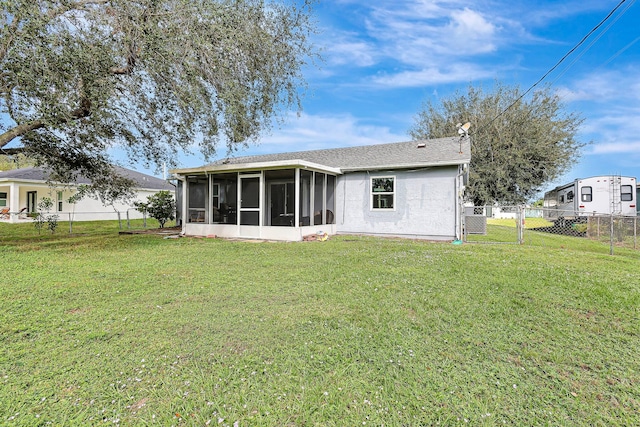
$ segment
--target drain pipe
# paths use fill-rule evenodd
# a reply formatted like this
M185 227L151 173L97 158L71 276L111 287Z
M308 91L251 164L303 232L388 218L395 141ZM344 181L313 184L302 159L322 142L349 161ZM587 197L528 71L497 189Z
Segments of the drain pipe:
M456 237L456 241L463 241L463 230L465 225L464 220L464 199L463 199L465 188L464 179L468 174L468 164L463 165L459 166L459 171L457 175L455 180L456 214L456 228L455 233Z

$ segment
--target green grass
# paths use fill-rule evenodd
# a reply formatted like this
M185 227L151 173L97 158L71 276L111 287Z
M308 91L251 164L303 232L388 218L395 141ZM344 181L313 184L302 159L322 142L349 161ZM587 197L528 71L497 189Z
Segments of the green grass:
M640 252L621 248L614 257L583 239L545 239L544 246L450 244L347 236L335 237L326 242L288 243L259 243L189 238L173 239L144 235L119 235L112 222L76 233L37 234L31 225L0 225L0 304L0 425L223 425L232 426L473 425L639 425L640 417Z

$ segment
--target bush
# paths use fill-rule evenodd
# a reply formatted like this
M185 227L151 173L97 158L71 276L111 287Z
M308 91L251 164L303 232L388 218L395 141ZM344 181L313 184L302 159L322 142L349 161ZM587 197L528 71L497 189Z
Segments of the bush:
M172 195L169 191L164 190L147 197L147 202L135 202L134 204L137 210L143 213L147 213L151 217L157 220L160 224L160 228L164 228L165 223L169 220L175 220L175 213L176 205Z
M34 220L34 225L40 234L46 222L47 228L52 234L56 231L58 224L58 220L59 216L56 214L50 214L49 212L53 206L53 202L49 197L44 197L38 204L38 213L35 213Z

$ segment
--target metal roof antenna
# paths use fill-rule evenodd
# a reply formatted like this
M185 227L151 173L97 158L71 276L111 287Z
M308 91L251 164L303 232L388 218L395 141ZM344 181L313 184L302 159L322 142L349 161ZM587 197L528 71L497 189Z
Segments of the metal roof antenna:
M460 154L462 154L462 142L463 138L468 137L468 131L471 125L470 122L466 122L464 125L460 123L459 122L456 126L458 129L458 133L460 136Z

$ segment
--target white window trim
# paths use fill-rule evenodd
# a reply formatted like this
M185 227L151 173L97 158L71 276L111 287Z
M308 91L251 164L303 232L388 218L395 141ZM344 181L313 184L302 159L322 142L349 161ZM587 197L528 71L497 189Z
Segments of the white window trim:
M395 175L384 175L382 176L370 176L369 182L370 190L370 211L395 211L397 204L397 179ZM393 192L373 192L373 179L393 179ZM393 196L393 207L390 208L376 207L374 203L374 196L377 195L389 195L389 194Z

